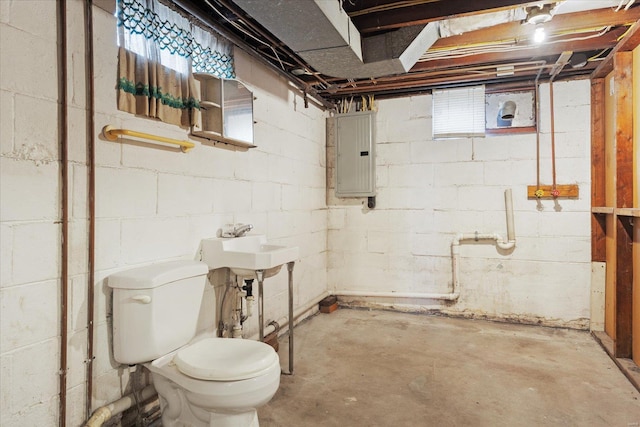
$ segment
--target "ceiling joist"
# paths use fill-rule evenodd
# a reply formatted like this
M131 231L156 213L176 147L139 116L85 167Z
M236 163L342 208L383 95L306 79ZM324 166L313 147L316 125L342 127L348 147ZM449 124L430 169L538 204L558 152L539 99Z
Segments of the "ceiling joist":
M342 5L354 24L362 34L395 29L408 26L419 25L448 18L472 15L480 11L484 13L510 9L520 6L530 6L540 4L540 1L522 0L478 0L474 1L464 0L416 0L412 1L384 0L345 0Z

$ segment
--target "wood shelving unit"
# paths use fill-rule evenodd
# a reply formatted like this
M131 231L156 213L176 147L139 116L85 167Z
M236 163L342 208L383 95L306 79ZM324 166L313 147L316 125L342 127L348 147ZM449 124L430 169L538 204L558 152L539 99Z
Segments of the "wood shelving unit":
M634 140L634 127L640 127L640 106L634 95L634 73L640 74L640 69L634 62L634 52L640 41L640 23L638 21L617 47L592 74L591 119L592 171L592 261L606 263L605 302L605 330L594 335L636 387L640 387L640 278L640 240L640 221L634 219L640 217L638 174L640 153L640 143Z
M232 120L228 120L235 108L249 105L250 117L244 121L247 128L253 128L253 116L252 112L253 96L242 84L234 80L225 80L206 73L193 73L199 88L201 100L200 104L201 110L198 119L191 129L191 136L210 143L217 146L231 147L236 150L246 151L247 149L256 147L253 143L253 131L249 132L251 136L250 140L243 140L233 137L233 127L238 126L237 119L235 124L231 124ZM232 90L236 87L241 87L245 90L238 96L237 91Z

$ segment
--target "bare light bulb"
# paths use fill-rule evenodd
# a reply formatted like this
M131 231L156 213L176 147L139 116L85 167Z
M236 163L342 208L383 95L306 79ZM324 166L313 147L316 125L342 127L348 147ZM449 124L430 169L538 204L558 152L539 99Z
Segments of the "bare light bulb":
M546 36L545 32L543 27L537 27L535 30L533 40L534 38L534 42L538 43L542 43L545 40Z

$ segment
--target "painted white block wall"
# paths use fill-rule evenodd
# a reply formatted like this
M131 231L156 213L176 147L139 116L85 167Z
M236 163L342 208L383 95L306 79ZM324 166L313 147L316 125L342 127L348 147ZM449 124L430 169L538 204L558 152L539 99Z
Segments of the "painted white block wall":
M579 184L581 197L577 200L542 201L526 200L526 186L536 184L536 134L497 136L469 139L433 140L431 126L431 95L378 101L377 119L377 207L370 211L362 204L329 195L329 289L339 291L382 291L438 293L450 292L451 278L450 242L457 232L506 233L504 189L513 189L517 246L513 252L502 253L492 244L462 244L460 261L460 298L455 304L421 299L367 299L366 303L383 304L415 310L438 309L450 313L584 328L588 326L591 264L590 259L590 87L588 79L554 84L556 123L557 183L562 184ZM549 86L541 85L541 184L551 184ZM347 298L355 302L364 298Z
M558 182L580 184L581 199L560 202L561 212L546 200L541 211L524 197L526 186L535 182L535 135L527 135L468 140L431 141L431 96L379 101L377 163L378 207L370 212L357 205L333 205L328 212L325 203L325 169L333 160L325 157L325 114L314 107L305 110L303 101L285 82L241 52L236 55L238 76L254 90L257 148L242 154L200 145L189 155L97 140L96 350L94 407L120 397L128 383L128 372L113 362L108 341L111 308L104 278L121 269L172 259L195 259L201 237L211 236L226 222L250 222L277 243L300 246L302 257L295 270L297 306L324 292L328 283L333 289L429 292L446 292L450 278L449 242L457 231L504 231L503 189L513 187L518 245L512 254L500 254L490 245L466 245L461 248L461 301L444 309L457 313L576 326L583 326L589 310L589 82L556 83ZM0 294L0 425L57 425L58 412L60 229L59 169L57 130L58 93L55 32L55 1L0 1L0 171L1 271ZM70 128L71 243L69 328L68 425L81 425L84 416L86 325L86 149L82 11L82 0L69 2ZM96 136L104 123L183 139L185 131L116 111L114 86L116 65L115 20L109 13L94 7L96 79ZM266 286L266 319L277 318L286 313L286 274L280 273ZM548 89L543 85L543 178L550 183ZM421 309L444 308L439 302L397 300ZM200 323L203 328L212 326L211 306ZM247 326L249 335L258 330L254 319Z
M55 2L24 1L19 3L2 1L0 9L0 100L1 104L0 183L0 228L2 280L0 284L0 425L57 425L59 352L60 230L58 131L58 84L57 79Z
M98 136L105 124L183 139L187 136L183 129L117 111L115 86L117 65L116 22L111 14L94 6L95 101L96 169L96 242L94 408L121 397L129 385L129 372L114 361L110 349L111 312L110 293L104 278L122 269L168 260L197 258L201 238L214 236L218 228L229 222L253 223L255 232L266 234L274 243L299 246L301 257L294 270L296 307L326 292L327 210L325 200L325 113L313 105L305 110L302 95L291 90L288 83L238 49L235 58L237 75L254 91L256 148L248 152L235 152L199 144L189 154L105 141ZM1 220L0 357L2 392L0 396L1 426L57 425L58 413L58 375L60 352L60 206L56 16L55 1L0 1L1 146ZM87 333L87 199L83 11L83 0L68 0L69 70L70 215L69 354L67 425L81 425L84 419ZM285 271L265 282L265 320L277 319L287 314L287 276ZM213 288L208 286L200 327L213 328ZM258 331L256 316L245 324L248 337Z

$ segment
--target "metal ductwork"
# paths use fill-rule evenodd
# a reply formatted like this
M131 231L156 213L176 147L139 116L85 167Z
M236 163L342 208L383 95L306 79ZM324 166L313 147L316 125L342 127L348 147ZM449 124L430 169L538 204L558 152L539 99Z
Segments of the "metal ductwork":
M372 37L362 38L350 19L341 7L339 1L315 0L233 0L236 4L302 58L317 71L325 75L342 78L370 78L405 73L409 71L425 51L439 39L438 24L434 22L421 26L408 27Z

